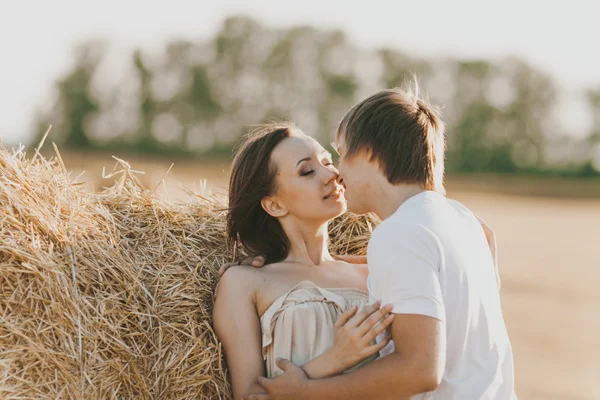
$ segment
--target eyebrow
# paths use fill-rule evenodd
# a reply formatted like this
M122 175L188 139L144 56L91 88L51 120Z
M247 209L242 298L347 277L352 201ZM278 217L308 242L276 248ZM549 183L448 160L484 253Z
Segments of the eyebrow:
M302 162L310 160L312 157L312 156L310 157L306 157L298 161L297 166ZM327 155L331 157L332 156L330 152L324 149L320 154L323 155L323 154Z

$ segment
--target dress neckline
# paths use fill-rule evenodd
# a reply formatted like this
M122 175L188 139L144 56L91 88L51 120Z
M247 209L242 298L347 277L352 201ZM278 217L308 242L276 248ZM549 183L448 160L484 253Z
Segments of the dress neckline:
M340 295L339 292L360 294L369 297L369 292L358 288L346 287L330 288L326 288L319 286L311 280L302 280L296 284L291 288L287 291L282 294L273 301L269 307L258 317L262 320L262 319L272 308L280 306L280 304L276 306L277 303L282 303L284 299L288 296L293 292L301 288L307 284L318 290L328 291L334 294Z
M295 289L301 286L305 283L308 283L319 289L321 289L329 291L341 291L356 292L361 293L366 295L370 294L366 291L362 289L351 287L323 287L318 285L314 282L310 280L303 280L301 281L300 281L295 285L288 291L281 295L284 295L289 293Z

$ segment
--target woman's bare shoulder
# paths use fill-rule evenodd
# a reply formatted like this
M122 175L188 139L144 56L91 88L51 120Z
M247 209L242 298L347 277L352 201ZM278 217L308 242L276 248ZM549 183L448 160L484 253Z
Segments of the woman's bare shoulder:
M219 286L225 285L234 287L237 290L248 290L255 291L277 270L281 269L280 263L272 263L260 267L244 266L244 265L229 267L219 281Z
M218 283L219 287L219 295L243 297L246 295L253 297L259 278L258 274L252 266L233 266L226 270L224 274L220 278Z

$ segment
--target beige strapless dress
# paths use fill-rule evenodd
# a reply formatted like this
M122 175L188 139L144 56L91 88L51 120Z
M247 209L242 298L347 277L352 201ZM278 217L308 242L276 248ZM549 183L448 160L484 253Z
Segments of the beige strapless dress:
M334 324L343 312L355 305L359 305L359 310L368 304L369 296L367 292L357 288L321 288L310 281L302 281L277 299L273 303L260 318L262 333L262 352L265 362L267 377L275 377L282 374L282 370L278 368L275 362L278 357L288 359L300 366L323 353L334 344ZM376 354L350 370L355 369L377 358Z

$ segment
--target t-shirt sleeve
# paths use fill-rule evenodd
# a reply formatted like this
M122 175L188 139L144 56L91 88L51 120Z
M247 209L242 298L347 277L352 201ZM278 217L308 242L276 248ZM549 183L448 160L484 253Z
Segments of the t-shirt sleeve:
M381 225L374 233L368 248L368 255L370 287L375 297L382 300L382 305L393 304L393 313L400 314L418 314L432 317L445 322L445 313L440 281L440 270L442 262L442 255L439 242L430 231L419 225L405 225L390 221L385 226Z

